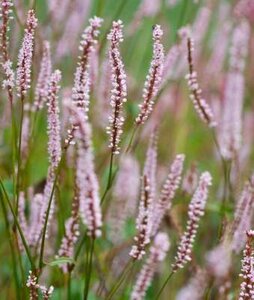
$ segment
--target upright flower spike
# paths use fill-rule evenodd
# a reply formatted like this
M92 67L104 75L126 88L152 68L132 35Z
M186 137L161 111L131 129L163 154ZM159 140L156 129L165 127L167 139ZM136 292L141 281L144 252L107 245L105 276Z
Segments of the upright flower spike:
M172 265L173 269L173 272L176 272L179 268L183 268L185 264L191 260L191 254L193 246L196 236L199 225L200 218L204 215L204 211L208 194L208 187L212 184L212 180L211 176L209 172L203 172L200 177L198 186L195 192L189 205L187 226L185 231L180 241L175 259L175 263Z
M164 57L164 49L161 40L163 33L162 29L161 29L160 25L155 25L153 31L153 54L148 75L147 75L143 91L142 99L143 97L143 103L139 105L140 111L135 121L137 125L144 124L150 115L153 109L154 103L155 98L157 94L162 81L162 77Z
M138 216L136 220L136 227L138 232L134 239L135 241L135 245L133 245L130 254L135 260L139 260L146 254L145 250L146 246L150 243L151 232L152 226L152 208L151 187L150 183L149 178L147 178L145 174L142 179L141 199L140 200Z
M112 108L112 114L109 118L109 125L107 128L107 132L110 137L110 142L109 146L113 154L119 154L120 149L119 145L121 137L123 131L122 129L124 121L123 110L123 103L127 101L127 96L126 75L124 66L120 52L120 44L123 40L123 31L122 33L123 26L122 21L118 20L113 22L111 31L108 36L108 40L110 41L109 57L111 66L111 76L112 84L111 93L110 104Z
M23 100L27 92L30 87L31 79L31 74L32 60L34 48L34 39L35 29L37 26L37 17L36 19L34 10L29 10L27 20L25 32L21 48L20 48L18 56L17 73L16 83L18 96L20 96Z
M153 229L152 231L154 235L158 230L160 226L162 220L167 210L171 208L172 200L174 198L176 191L179 187L181 179L181 176L183 168L183 164L185 157L183 154L178 154L173 162L170 167L168 175L162 187L162 188L158 202L155 204L155 208L153 225Z
M76 69L75 74L74 86L72 90L72 98L73 104L84 109L85 112L87 112L89 108L89 102L90 80L90 61L91 53L95 50L95 46L97 43L97 38L99 34L99 29L103 20L95 16L89 20L90 25L85 29L80 42L79 50L81 51L81 55L79 57L79 61Z
M41 62L40 66L40 70L35 90L35 99L33 107L33 110L36 111L42 109L47 100L49 89L49 85L50 77L52 73L52 67L50 49L50 44L48 41L44 41L43 48L43 53Z
M242 281L240 289L239 300L246 300L253 299L254 297L254 246L253 248L254 230L250 230L246 232L247 238L247 240L245 248L243 252L242 267L240 275L241 278L242 276Z
M62 240L60 248L58 252L58 257L66 257L73 258L74 254L74 247L76 242L77 242L79 235L79 197L77 187L75 189L75 193L72 205L71 217L65 222L65 234ZM70 267L69 264L65 264L61 267L64 273L67 273Z
M250 36L250 27L246 21L241 21L233 32L232 43L230 51L229 70L226 80L224 101L223 114L219 139L222 154L225 159L232 159L237 156L242 144L242 115L244 95L244 77L243 73L245 68L245 61L248 51L248 44Z
M8 35L9 27L9 22L12 17L12 10L13 4L11 0L1 0L0 9L0 15L2 20L0 28L0 55L3 62L4 63L5 63L9 60L8 47L9 39Z
M155 237L154 240L153 244L150 249L150 254L138 275L137 279L132 292L131 297L132 300L141 300L145 298L146 292L151 283L157 268L160 262L164 260L169 249L170 245L170 243L168 237L166 233L159 232Z
M254 178L252 177L250 181L246 183L238 201L235 213L234 220L231 231L233 236L232 239L232 249L237 253L241 253L239 252L243 249L245 242L246 244L246 237L244 233L250 229L254 213L253 202L254 204Z
M95 173L94 160L91 142L91 128L83 113L77 110L76 117L76 123L78 126L78 130L76 131L77 139L78 152L77 163L77 184L79 191L80 207L80 211L81 217L84 223L87 227L88 235L94 238L101 236L102 216L100 204L99 190L99 186L97 177Z
M214 119L214 116L210 107L206 101L206 100L201 97L202 90L200 88L197 81L197 74L195 70L194 71L193 59L194 43L193 39L189 37L187 40L188 54L188 58L189 72L186 77L190 91L191 94L190 97L198 114L202 121L206 123L209 127L214 127L217 125Z
M60 88L59 83L61 79L61 72L57 69L50 77L48 97L48 135L49 139L48 144L48 149L50 164L53 169L57 168L61 158L61 142L60 125L59 112L58 97L58 93Z

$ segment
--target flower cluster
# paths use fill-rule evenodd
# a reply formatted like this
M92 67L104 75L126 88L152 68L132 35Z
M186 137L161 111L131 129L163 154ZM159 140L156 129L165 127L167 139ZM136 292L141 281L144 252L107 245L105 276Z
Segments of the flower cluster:
M163 33L162 29L161 29L160 25L155 25L153 31L153 42L154 40L153 49L153 55L148 75L147 75L143 91L142 99L143 97L143 102L140 106L139 104L140 110L139 114L135 121L137 125L142 124L147 120L151 113L153 109L154 104L154 100L157 94L162 80L162 76L164 59L164 50L162 45L161 40Z
M61 158L61 146L60 123L59 114L58 97L58 93L60 88L59 83L61 79L61 72L57 69L51 76L50 78L48 94L48 104L47 102L48 110L48 135L49 139L48 144L48 149L50 162L52 169L57 168Z
M232 249L237 253L239 253L242 249L243 248L246 241L246 237L244 233L249 230L251 226L251 222L253 217L254 211L253 207L254 195L253 176L251 180L251 181L246 183L244 188L238 201L237 206L235 212L234 220L231 231L233 235L232 242Z
M188 52L188 56L189 72L186 77L191 94L190 97L193 103L195 108L201 119L203 121L211 127L215 127L216 126L216 122L214 120L214 116L210 107L206 101L205 99L201 98L201 96L202 90L201 90L197 81L197 74L195 70L194 71L193 60L194 43L193 39L189 38L187 40Z
M186 263L191 260L191 254L193 246L199 225L200 218L204 215L204 211L208 194L208 188L211 184L211 180L212 180L211 176L209 172L203 172L200 177L198 186L194 194L189 206L188 214L189 220L188 218L186 230L181 238L180 244L179 244L177 252L175 259L175 263L173 265L173 271L176 272L179 268L183 268Z
M243 252L242 266L241 270L240 277L242 277L241 289L240 290L239 300L243 300L252 299L254 298L254 249L252 245L254 236L254 230L250 230L246 232L247 238L247 240L245 248Z
M12 10L13 4L11 0L2 0L0 6L0 15L2 19L2 23L0 27L0 55L3 60L3 62L7 62L9 60L8 49L8 42L9 20L12 18L11 13L12 15Z
M153 243L153 244L150 249L150 254L138 275L137 279L132 292L131 297L132 300L139 300L144 299L146 292L152 281L154 274L159 263L160 262L164 260L169 249L170 245L170 243L167 234L160 232L155 236Z
M97 42L97 38L99 34L99 29L103 20L97 17L94 17L89 20L90 25L84 30L80 44L79 49L81 52L75 74L74 86L72 90L72 100L74 104L78 107L82 107L87 112L89 108L89 101L90 79L89 70L90 70L89 66L91 54L94 50L94 48Z
M134 237L135 245L133 245L129 255L135 259L140 260L145 254L145 248L150 242L151 233L152 225L152 207L151 188L150 181L145 174L142 179L142 184L141 197L139 207L139 211L138 216L136 220L136 227L138 231L138 235Z
M3 70L4 70L5 78L2 83L2 87L3 89L6 88L10 91L11 91L15 84L15 76L14 72L12 68L12 62L9 60L6 61L6 62L2 64Z
M29 299L31 300L35 300L39 298L38 293L40 289L41 292L43 297L42 299L44 300L49 300L54 290L54 288L55 287L51 286L48 288L43 285L41 285L38 283L38 279L36 275L31 271L29 271L29 275L27 280L26 285L29 289L30 297Z
M167 209L170 209L172 200L174 198L176 191L179 187L181 179L181 176L183 168L183 164L185 157L183 154L178 154L175 159L171 165L170 168L168 175L162 187L161 193L158 202L156 203L154 216L153 227L153 234L155 234L159 228L162 220Z
M230 49L230 60L229 62L230 68L226 78L225 95L221 128L220 139L221 151L225 159L232 159L237 155L241 146L242 138L242 115L244 95L244 77L243 73L245 65L245 61L248 51L248 43L250 35L250 28L247 22L243 21L234 29L232 40L232 45Z
M18 56L17 73L16 83L18 95L19 96L23 99L24 99L28 89L30 88L31 78L31 72L32 60L34 48L34 39L35 29L37 26L37 17L36 19L34 10L29 10L28 14L26 27L24 36L21 48L20 49Z
M113 22L112 28L108 36L110 43L109 55L111 67L111 76L112 84L110 104L112 108L112 114L109 118L109 125L107 128L107 132L110 137L110 142L109 146L113 154L119 154L120 146L119 148L120 139L122 132L122 127L124 122L124 118L122 110L123 103L127 101L126 96L127 98L126 74L125 71L119 48L119 44L123 41L123 31L122 33L123 26L122 21L118 20Z
M52 67L50 49L50 43L46 40L43 45L43 53L41 62L40 66L40 70L35 90L35 102L34 100L33 110L36 111L42 109L47 100L49 89L49 84L50 78L52 71Z

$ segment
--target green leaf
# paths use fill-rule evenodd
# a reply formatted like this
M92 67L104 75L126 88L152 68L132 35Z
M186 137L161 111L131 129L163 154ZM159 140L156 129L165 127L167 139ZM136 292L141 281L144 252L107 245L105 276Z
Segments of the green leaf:
M67 263L72 264L76 263L75 262L73 258L65 257L60 257L50 262L45 262L46 265L53 266L60 266Z

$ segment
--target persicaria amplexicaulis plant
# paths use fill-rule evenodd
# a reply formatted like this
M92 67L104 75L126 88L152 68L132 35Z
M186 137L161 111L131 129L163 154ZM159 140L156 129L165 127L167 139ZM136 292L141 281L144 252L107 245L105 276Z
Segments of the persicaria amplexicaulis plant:
M254 185L253 169L254 117L252 98L254 61L252 56L254 9L251 0L191 1L121 1L60 0L36 1L0 0L0 181L0 286L2 299L33 300L43 299L154 300L175 299L179 300L224 299L254 299L253 247Z

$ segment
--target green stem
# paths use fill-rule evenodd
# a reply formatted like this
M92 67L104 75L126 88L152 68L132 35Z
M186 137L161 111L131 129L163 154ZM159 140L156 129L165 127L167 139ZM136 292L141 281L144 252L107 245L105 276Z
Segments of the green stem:
M130 260L123 270L118 280L113 287L109 293L106 298L106 300L110 300L120 287L124 281L129 272L131 271L135 264L135 260Z
M42 233L42 239L40 252L39 265L39 269L41 270L43 266L43 258L44 254L45 242L47 227L49 215L50 209L53 201L56 185L60 171L63 160L64 152L62 155L61 159L55 173L55 178L53 184L53 186L51 192L50 197L47 208L45 218L45 220Z
M14 219L15 225L16 225L18 230L24 247L30 263L32 271L35 271L35 265L33 261L32 256L31 254L22 230L17 217L14 209L13 208L7 193L3 184L2 180L0 178L0 184L2 191L10 209Z
M129 153L130 149L131 151L132 144L138 128L138 125L135 125L133 128L130 140L128 145L125 151L125 153Z
M87 274L87 279L85 284L84 295L84 300L87 300L88 298L89 288L92 272L92 263L93 259L94 245L95 241L93 237L92 239L90 253L89 252L88 261L87 272L86 276Z
M170 280L171 278L174 274L174 273L172 270L171 272L160 289L159 292L156 297L155 300L158 300L162 293L164 289Z
M18 300L22 299L21 298L19 283L18 274L17 270L16 259L14 248L14 246L12 242L11 234L10 230L10 226L8 218L7 212L4 201L3 200L3 195L1 195L1 204L3 212L5 223L6 230L7 232L10 249L11 253L12 267L14 277L16 293L16 297Z
M102 205L105 199L107 194L111 187L112 183L112 174L113 168L114 154L115 153L111 152L110 160L109 171L108 180L106 188L101 199L100 205L101 204Z
M67 282L68 280L67 285L67 300L71 300L72 299L71 296L71 270L70 272L69 270L68 275Z
M22 136L23 121L24 115L24 100L25 99L21 98L21 109L20 126L19 135L18 150L17 157L18 161L17 164L18 164L17 168L17 172L16 189L16 214L18 213L19 199L20 188L21 166L21 154Z

